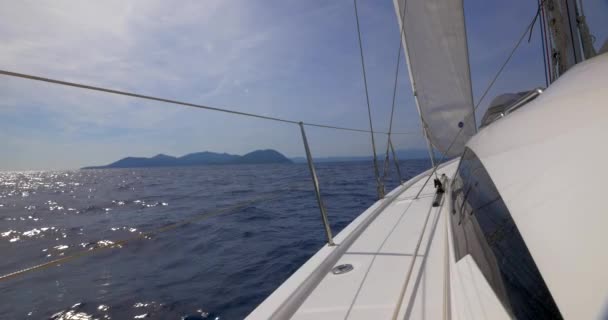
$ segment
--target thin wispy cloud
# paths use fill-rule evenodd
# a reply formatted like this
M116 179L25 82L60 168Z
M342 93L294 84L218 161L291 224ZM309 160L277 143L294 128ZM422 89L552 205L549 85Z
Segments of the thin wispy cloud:
M0 9L0 68L14 71L186 101L299 120L362 128L368 128L352 1L220 1L69 1L54 1L0 1ZM102 164L127 155L150 156L160 152L178 155L201 150L242 153L259 148L275 148L290 156L303 155L298 127L226 115L18 79L0 77L0 134L6 155L0 161L0 169L74 168L85 165ZM482 90L535 10L535 5L523 0L508 2L476 0L465 2L473 80L476 96ZM360 1L360 14L375 128L387 130L390 111L396 51L399 44L399 32L392 2L388 1ZM309 135L315 155L364 155L371 153L368 135L311 129ZM496 85L499 90L519 89L524 85L534 86L544 82L537 43L524 46L503 80ZM406 70L402 63L394 131L421 132ZM421 136L394 137L399 148L424 148ZM597 22L597 11L606 10L606 3L588 4L590 27L600 28L605 22ZM379 136L378 150L384 150L384 137ZM521 74L528 75L523 83L513 78ZM607 36L598 32L597 39Z

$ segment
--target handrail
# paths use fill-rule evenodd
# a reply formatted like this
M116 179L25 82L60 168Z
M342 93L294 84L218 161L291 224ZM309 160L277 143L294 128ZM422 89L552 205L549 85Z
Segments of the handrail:
M530 102L539 96L543 92L543 88L539 87L535 89L514 94L516 96L503 103L496 103L496 105L491 105L488 109L483 117L480 125L480 129L488 126L498 120L506 116Z
M506 107L503 113L502 117L503 117L518 109L529 102L533 100L541 94L543 93L543 89L541 87L537 87L524 95L509 106Z

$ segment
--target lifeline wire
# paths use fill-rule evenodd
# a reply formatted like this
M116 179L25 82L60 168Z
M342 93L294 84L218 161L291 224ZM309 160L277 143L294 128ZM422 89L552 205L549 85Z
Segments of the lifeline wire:
M256 118L281 122L299 125L300 121L269 116L232 110L218 107L215 107L163 98L145 95L136 93L117 90L78 83L65 81L49 78L4 70L0 70L0 74L2 75L33 80L73 87L90 90L126 96L143 99L185 106L215 111ZM314 127L333 129L356 132L370 133L371 131L362 129L336 126L315 123L303 122L304 125ZM413 132L404 132L402 133L392 133L395 134L418 134ZM387 134L387 132L373 132L379 134Z

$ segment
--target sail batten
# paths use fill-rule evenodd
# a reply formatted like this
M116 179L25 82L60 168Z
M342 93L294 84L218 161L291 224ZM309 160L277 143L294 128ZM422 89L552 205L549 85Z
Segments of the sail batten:
M439 151L449 157L461 154L467 141L476 131L468 56L468 52L462 0L394 0L395 8L400 26L404 30L402 42L404 46L413 91L426 135L431 144ZM408 6L403 14L404 5Z

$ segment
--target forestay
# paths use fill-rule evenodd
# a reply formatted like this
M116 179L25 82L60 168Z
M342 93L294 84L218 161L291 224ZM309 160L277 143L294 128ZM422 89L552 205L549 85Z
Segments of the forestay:
M476 127L473 106L467 44L462 0L394 0L396 11L401 28L404 28L403 41L409 68L410 78L419 111L428 137L433 146L448 157L460 155L464 149L464 144L476 131Z

